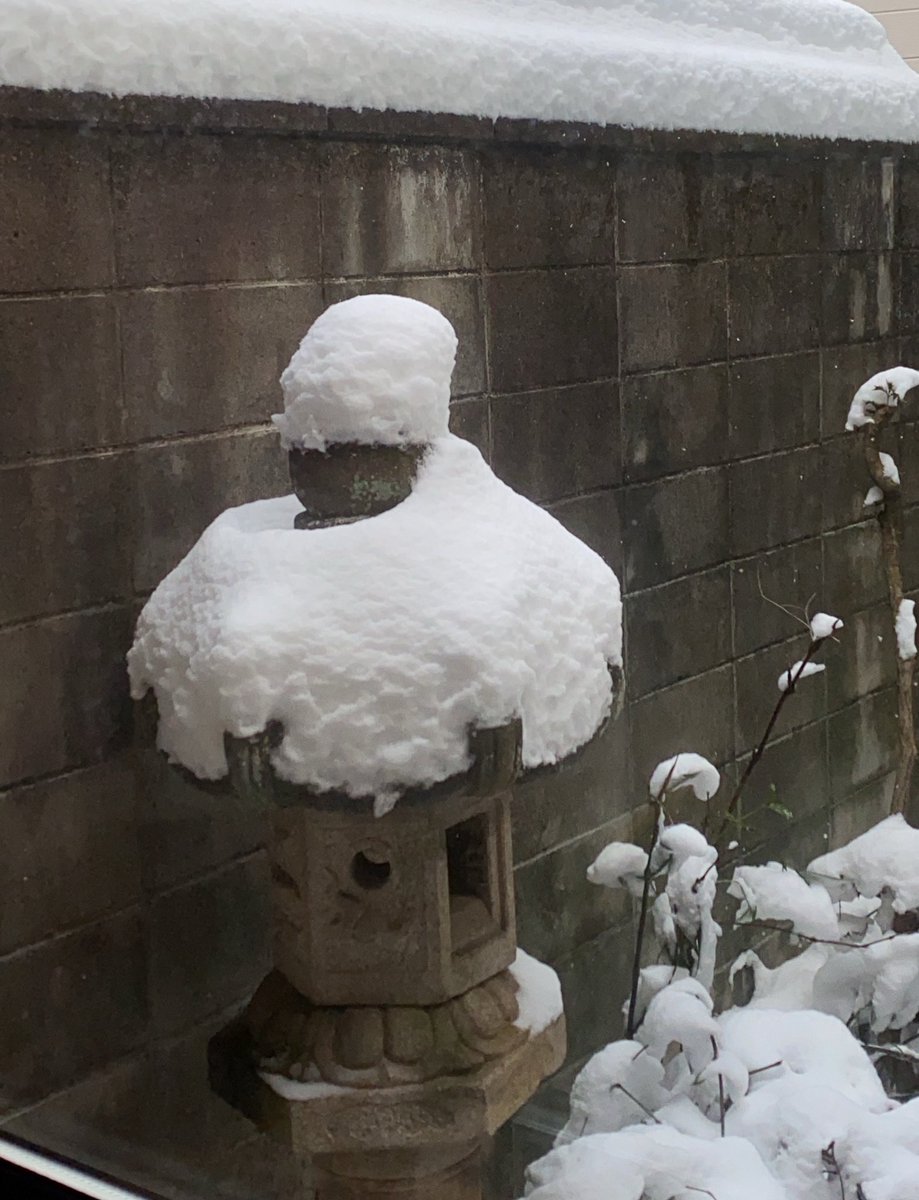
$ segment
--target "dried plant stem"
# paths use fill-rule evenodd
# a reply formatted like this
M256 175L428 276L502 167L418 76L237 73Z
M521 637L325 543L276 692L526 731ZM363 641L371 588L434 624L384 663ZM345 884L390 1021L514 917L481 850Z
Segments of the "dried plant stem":
M720 1136L725 1138L725 1118L726 1108L723 1076L719 1071L718 1076L719 1102L720 1122ZM710 1040L714 1057L717 1059L718 1055L718 1046L713 1035Z
M894 940L899 937L908 935L893 933L885 935L868 942L854 942L818 937L806 934L780 924L752 919L748 920L731 922L731 928L757 928L775 932L783 932L809 944L815 944L835 946L853 950L866 949L874 945Z
M636 1029L636 1013L642 954L653 874L652 861L654 851L656 847L663 815L663 809L667 794L679 757L676 756L657 795L650 798L654 813L645 869L643 879L643 884L633 963L626 1036L631 1039Z
M649 905L652 876L652 859L657 843L662 812L662 801L658 799L652 802L654 806L654 816L648 850L648 856L644 874L633 964L626 1032L627 1038L631 1039L634 1035L636 1027L636 1012L643 944Z
M807 665L813 660L827 638L812 640L795 673L790 675L788 687L781 692L759 742L753 752L736 786L722 817L719 827L711 840L718 847L735 813L742 794L753 771L763 756L785 703L793 693Z
M610 1088L611 1092L616 1090L620 1091L634 1104L652 1121L657 1124L663 1124L655 1114L627 1089L620 1083L614 1083Z
M877 516L882 538L882 552L892 619L896 623L904 593L900 556L903 526L901 489L898 483L885 474L880 456L880 435L892 409L878 412L874 423L864 426L864 452L869 474L874 484L883 492L884 501ZM898 762L891 808L892 813L905 813L909 807L914 767L917 755L913 695L916 658L904 659L897 654L898 718Z

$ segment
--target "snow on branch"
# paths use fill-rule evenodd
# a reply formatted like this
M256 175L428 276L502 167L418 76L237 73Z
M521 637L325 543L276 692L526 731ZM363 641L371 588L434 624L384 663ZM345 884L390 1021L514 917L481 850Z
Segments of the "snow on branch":
M795 871L773 862L763 866L741 866L736 868L727 893L740 899L741 903L736 916L737 923L741 924L755 920L761 922L790 923L791 930L807 937L836 940L840 937L839 925L830 897L824 888L817 885L810 885Z
M720 775L717 769L705 758L699 754L683 752L658 764L651 776L649 787L649 792L652 799L659 800L665 795L690 786L697 798L706 802L714 796L720 785Z
M916 640L916 631L915 602L911 599L904 599L899 603L895 624L899 658L904 661L915 658L917 653Z
M846 431L852 431L877 422L879 416L887 417L900 403L908 392L919 385L919 372L910 368L899 366L879 372L862 384L853 397L846 421Z
M809 622L812 641L822 640L832 636L844 627L844 622L839 618L830 614L821 612L814 615Z
M811 661L799 660L779 676L777 683L778 689L783 693L791 689L801 680L823 672L826 668L824 664Z

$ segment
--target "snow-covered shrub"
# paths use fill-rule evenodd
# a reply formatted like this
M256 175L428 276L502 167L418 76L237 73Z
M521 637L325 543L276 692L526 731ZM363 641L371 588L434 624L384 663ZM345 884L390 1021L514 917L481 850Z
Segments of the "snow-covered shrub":
M595 884L626 889L641 902L626 1037L594 1055L574 1082L570 1118L551 1153L529 1168L527 1194L530 1200L682 1200L704 1194L716 1200L919 1200L919 1097L902 1104L886 1092L878 1068L891 1060L911 1070L909 1092L919 1088L919 964L919 832L903 818L916 752L912 703L916 626L913 602L902 596L900 476L896 461L879 447L880 430L897 412L907 392L919 385L919 372L903 367L878 373L857 390L845 427L862 435L872 485L864 504L880 523L892 618L897 636L900 715L899 760L892 815L852 842L817 858L801 874L777 862L735 865L726 891L737 903L734 927L784 932L798 953L771 970L751 948L741 954L730 968L729 981L741 970L752 976L752 996L746 1005L715 1013L712 986L720 928L713 916L721 839L729 828L741 835L737 803L774 730L781 709L801 681L826 669L814 659L822 644L843 628L831 614L804 615L811 642L802 658L779 676L776 708L726 806L712 843L691 825L667 825L666 797L680 787L692 787L699 800L711 800L719 785L717 770L696 754L679 754L657 766L648 789L656 815L649 849L616 843L602 851L587 874ZM663 962L642 967L646 915L650 912Z
M893 1030L908 1038L919 1011L919 936L911 919L919 902L919 833L896 814L839 850L820 856L802 874L776 863L735 866L726 892L739 902L732 921L739 926L784 930L801 950L774 970L749 950L731 968L752 972L753 996L747 1005L716 1013L710 989L720 931L712 913L718 879L718 853L698 830L686 824L666 825L666 797L677 787L690 787L705 801L717 791L717 771L703 759L687 753L659 765L648 789L657 817L651 852L619 842L604 849L587 873L595 884L626 889L651 911L664 963L641 967L639 943L631 1008L634 1033L597 1053L580 1072L572 1088L570 1117L552 1152L529 1168L526 1196L531 1200L679 1200L705 1194L723 1200L912 1200L919 1198L919 1098L902 1105L886 1094L876 1062L890 1052L919 1060L908 1046L890 1050L879 1042Z

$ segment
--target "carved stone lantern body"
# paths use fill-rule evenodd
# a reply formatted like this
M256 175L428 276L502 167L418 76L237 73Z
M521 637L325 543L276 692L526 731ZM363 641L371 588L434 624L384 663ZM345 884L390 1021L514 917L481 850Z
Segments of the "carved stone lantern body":
M211 1042L213 1088L268 1131L316 1159L320 1199L474 1200L479 1144L515 1112L565 1056L565 1028L557 976L516 950L510 806L529 734L540 762L553 762L594 735L616 698L621 608L615 576L546 515L496 481L475 450L446 434L449 381L457 341L447 321L424 305L391 297L363 297L337 306L314 326L281 382L296 395L277 422L288 440L291 478L302 512L281 499L223 515L147 605L131 657L135 695L155 686L166 749L190 770L269 808L274 968L242 1015ZM367 623L362 588L364 564L398 558L398 605L376 579L373 600L391 621L397 648ZM330 611L330 597L348 611L341 642L352 636L347 661L311 653L326 633L314 610ZM434 639L425 623L432 561L449 580ZM399 656L399 717L381 711L389 664ZM368 722L378 732L358 752L363 788L348 773L351 748ZM324 546L353 555L345 575L327 570ZM432 679L448 681L445 705L465 718L442 720ZM319 695L329 698L334 737L325 737ZM264 563L276 570L282 605L265 583ZM347 374L359 362L373 403ZM319 713L292 725L280 713ZM424 768L404 754L420 743ZM342 785L313 784L337 771ZM288 563L302 592L286 587ZM552 616L565 627L559 652ZM315 432L321 417L334 435ZM465 589L479 587L470 609ZM577 614L586 592L588 618ZM512 531L494 524L497 510Z
M275 914L274 953L278 968L302 995L319 1005L432 1005L446 1002L510 966L516 951L511 863L509 792L462 794L398 806L381 821L368 812L315 810L301 806L276 807L273 816L272 866Z

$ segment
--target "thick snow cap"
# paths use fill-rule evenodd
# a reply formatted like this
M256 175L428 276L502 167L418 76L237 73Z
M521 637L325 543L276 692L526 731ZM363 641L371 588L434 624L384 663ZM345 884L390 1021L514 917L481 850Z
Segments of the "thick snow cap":
M330 444L348 442L379 444L424 444L448 433L450 386L458 342L451 323L436 309L419 301L396 296L374 294L353 298L331 306L314 322L281 378L285 412L273 418L286 448L325 449Z
M668 129L693 129L914 141L919 140L919 79L892 48L878 19L844 0L385 0L81 0L0 0L0 84L71 90L310 102L328 106L469 114L492 118L534 118Z
M427 306L383 296L337 305L316 322L284 377L290 400L282 421L287 439L314 446L340 440L429 442L410 497L378 516L327 528L294 529L299 503L293 496L256 502L225 511L153 594L141 615L128 663L135 697L153 686L159 706L159 747L201 778L217 779L227 774L223 732L249 737L276 719L286 732L272 759L277 774L294 783L373 798L382 814L406 787L431 785L469 767L468 730L523 719L523 764L531 767L561 760L591 738L611 710L610 665L621 665L621 606L618 580L604 562L546 512L498 481L473 445L446 433L447 389L456 341L448 321Z

